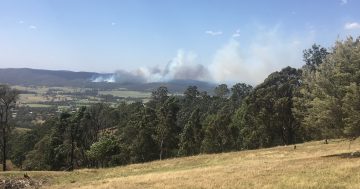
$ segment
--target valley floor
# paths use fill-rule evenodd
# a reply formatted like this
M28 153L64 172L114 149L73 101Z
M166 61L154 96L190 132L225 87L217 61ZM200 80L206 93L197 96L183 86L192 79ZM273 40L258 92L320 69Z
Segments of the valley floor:
M47 182L41 187L46 188L84 188L99 188L103 189L108 188L218 188L242 188L246 189L251 188L324 188L360 188L360 157L351 156L349 152L360 151L360 139L352 142L349 150L349 142L345 140L331 140L329 144L324 144L320 141L298 144L296 149L292 146L283 146L265 149L218 154L193 156L193 157L178 158L154 162L102 169L87 169L77 170L73 172L48 172L44 171L36 172L26 172L34 180L44 180ZM0 173L0 178L18 178L23 176L24 172L16 171L11 172Z

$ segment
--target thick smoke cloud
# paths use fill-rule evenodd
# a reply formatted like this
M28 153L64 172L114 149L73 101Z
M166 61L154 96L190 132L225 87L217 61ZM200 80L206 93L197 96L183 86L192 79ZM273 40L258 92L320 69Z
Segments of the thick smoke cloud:
M176 80L185 80L189 79L194 80L209 80L210 75L209 74L208 70L202 65L197 63L197 55L194 53L190 52L186 52L182 50L179 50L176 57L174 58L166 65L164 69L158 68L156 73L155 72L150 75L151 77L154 73L158 77L154 79L157 80L164 80L166 81L175 79Z
M94 79L93 82L107 82L130 83L136 83L157 82L161 82L175 80L192 80L207 81L211 80L209 72L203 65L197 63L197 54L190 52L186 52L182 50L179 50L176 56L164 66L158 66L149 68L147 67L143 67L133 71L128 71L120 70L116 71L113 75L105 76L101 76Z
M104 81L109 82L119 82L123 83L134 82L140 83L151 82L158 82L174 80L196 80L232 84L242 82L254 85L261 83L270 73L278 71L287 66L298 68L303 65L302 58L302 53L303 49L309 48L314 41L315 32L310 31L308 36L298 37L290 37L280 31L280 26L279 25L268 29L265 28L259 29L254 34L254 38L250 40L243 40L239 36L230 38L224 45L215 51L212 61L205 66L199 63L196 53L179 50L176 56L165 65L148 68L149 67L143 67L131 72L127 71L118 71L114 74L107 77L100 77L95 79L96 82ZM246 41L246 43L241 42Z
M254 34L254 39L247 44L242 46L240 40L232 38L222 47L216 51L214 58L209 67L210 72L215 82L219 83L223 82L232 84L238 82L242 82L254 85L261 83L267 76L273 72L278 71L287 66L298 68L303 65L302 58L302 53L303 49L309 48L313 42L313 33L305 37L287 37L279 31L279 26L277 26L268 30L262 30Z

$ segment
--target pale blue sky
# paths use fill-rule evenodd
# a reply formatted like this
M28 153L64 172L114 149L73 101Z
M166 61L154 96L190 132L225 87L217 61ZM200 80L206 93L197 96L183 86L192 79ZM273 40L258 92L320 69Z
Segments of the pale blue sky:
M287 65L297 67L301 65L301 51L315 42L325 46L331 46L337 38L342 39L348 35L356 36L360 34L360 0L247 0L113 0L0 0L0 67L22 67L84 71L112 72L119 69L133 72L141 66L143 71L154 66L162 66L177 59L179 67L189 64L201 64L209 70L212 79L218 81L242 80L255 83L261 81L268 73Z

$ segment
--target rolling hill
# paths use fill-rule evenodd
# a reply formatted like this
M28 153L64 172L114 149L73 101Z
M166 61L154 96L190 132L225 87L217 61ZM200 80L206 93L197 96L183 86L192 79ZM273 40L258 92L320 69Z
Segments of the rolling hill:
M326 189L337 188L359 188L360 184L360 157L352 155L350 152L360 150L360 139L351 144L351 149L349 149L349 142L344 140L331 140L329 144L325 144L321 141L298 144L296 149L292 146L281 146L272 148L228 153L203 155L181 158L177 158L140 164L136 164L111 168L97 169L87 169L77 170L73 172L53 172L49 171L31 172L27 172L30 177L34 180L45 180L44 188L165 188L242 188L246 189L251 188L322 188ZM22 178L25 172L14 171L12 172L0 173L0 179L8 179Z
M92 82L93 79L99 77L107 77L113 74L109 73L83 72L77 72L61 70L44 70L40 69L20 68L7 68L3 69L0 69L0 83L12 85L35 86L63 87L73 87L96 88L109 90L114 89L121 88L125 88L130 90L145 91L150 91L160 86L164 86L168 87L169 91L174 92L178 92L182 93L189 85L194 85L198 86L199 90L211 92L215 86L215 84L201 81L191 80L173 80L166 82L138 83L118 83L96 82Z
M91 78L99 76L100 74L92 72L79 72L65 71L43 70L39 69L21 68L7 68L5 69L0 69L0 83L6 83L12 85L32 85L59 86L63 86L82 85L90 81Z

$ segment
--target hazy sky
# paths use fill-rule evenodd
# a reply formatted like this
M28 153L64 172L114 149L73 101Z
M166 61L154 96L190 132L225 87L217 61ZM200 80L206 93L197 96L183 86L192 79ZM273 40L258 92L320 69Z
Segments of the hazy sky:
M234 0L113 0L0 0L0 68L23 67L83 71L112 72L119 70L124 70L156 80L166 77L171 78L191 78L203 80L213 80L218 82L237 81L257 83L263 80L268 74L285 66L301 67L302 63L302 50L309 47L315 42L326 47L331 46L336 39L343 39L349 35L356 36L360 34L360 0Z

